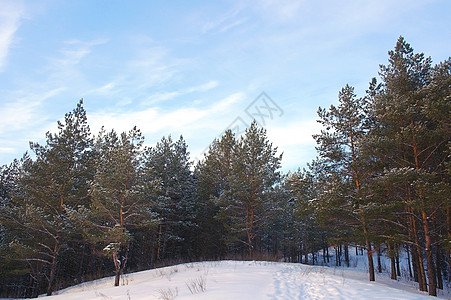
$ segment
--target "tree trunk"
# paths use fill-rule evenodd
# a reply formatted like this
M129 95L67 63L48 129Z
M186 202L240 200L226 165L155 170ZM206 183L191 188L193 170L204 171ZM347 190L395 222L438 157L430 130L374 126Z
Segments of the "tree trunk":
M248 242L248 251L249 259L252 259L253 255L252 247L253 237L253 229L254 215L254 211L252 207L248 207L246 210L246 230Z
M341 254L340 252L341 246L335 246L336 263L336 266L341 266Z
M344 246L344 253L346 265L349 269L350 264L349 253L348 245L346 243Z
M115 281L114 286L119 286L120 284L121 267L120 264L121 264L118 258L117 251L113 251L113 260L115 268Z
M443 290L443 286L442 269L441 256L440 245L437 245L436 248L436 264L437 286L438 288Z
M392 246L391 242L388 242L387 244L389 252L389 254L391 265L391 279L395 280L397 279L395 266L395 262L393 246Z
M371 281L375 281L375 274L373 258L373 252L372 248L371 243L368 238L368 232L366 220L365 216L362 213L362 222L365 240L368 262L369 280Z
M429 295L433 296L437 296L436 285L436 281L435 268L432 253L432 247L431 236L430 236L428 220L427 216L424 210L422 210L422 216L423 224L425 239L425 248L427 264L427 275L429 283Z
M418 280L419 286L420 291L427 291L427 285L425 273L423 260L422 251L420 247L416 222L415 217L412 215L415 213L411 206L407 206L407 211L412 214L408 218L410 228L409 233L415 244L412 248L412 258L414 262L414 269ZM408 202L411 203L410 188L407 187L408 194Z
M410 255L410 251L408 246L406 246L406 251L407 253L408 267L410 280L413 277L412 272L411 260Z
M378 273L382 273L381 257L381 252L380 254L381 250L381 245L379 244L377 248L377 259L378 269Z
M54 290L55 274L56 276L57 267L57 263L60 246L59 248L59 239L57 235L55 238L55 244L54 248L52 252L52 260L49 277L48 280L47 292L47 296L51 296Z
M47 290L47 296L51 296L54 290L54 285L56 269L56 257L54 257L52 262L49 276Z
M447 206L446 210L446 214L447 230L448 237L451 241L451 210L450 206ZM447 252L447 256L448 264L449 265L451 266L451 248L448 248ZM448 278L450 281L451 277L451 274L448 274Z
M420 283L419 273L418 260L418 253L417 255L416 247L412 246L410 248L412 260L412 264L414 273L414 281Z
M428 291L427 286L426 278L425 274L423 258L421 249L417 246L414 248L416 248L418 261L419 277L420 290L423 291Z
M158 233L157 246L156 257L156 261L159 261L160 259L160 252L161 246L162 242L161 244L162 234L162 226L163 226L160 222L159 227Z

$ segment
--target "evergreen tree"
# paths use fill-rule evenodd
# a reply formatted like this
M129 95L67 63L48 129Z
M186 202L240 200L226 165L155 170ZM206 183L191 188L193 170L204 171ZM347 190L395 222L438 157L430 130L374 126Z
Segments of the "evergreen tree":
M414 53L412 47L400 36L393 52L389 50L389 64L380 66L380 74L383 84L382 91L374 97L371 106L375 125L372 129L371 134L373 142L372 148L377 149L375 155L387 171L383 175L395 179L405 175L413 181L406 182L408 188L404 188L401 199L393 197L393 201L400 201L405 205L404 213L411 216L408 222L411 243L415 245L416 274L420 283L420 290L427 290L422 260L424 250L426 255L428 284L430 295L436 295L436 278L435 265L433 259L433 246L438 240L438 232L430 220L446 210L449 205L447 198L431 196L438 194L434 191L445 188L449 190L449 182L446 175L446 162L449 158L447 152L447 145L450 139L449 121L450 101L450 64L448 60L432 68L430 57L426 59L422 53Z
M197 229L197 225L196 218L198 213L196 187L196 183L191 170L191 163L189 159L189 154L186 143L182 136L175 143L170 136L167 138L163 137L154 147L148 149L145 154L144 163L146 180L151 181L156 181L159 187L148 194L149 201L152 203L152 207L160 220L155 239L155 243L154 260L158 261L164 258L170 258L174 259L178 258L187 257L193 258L193 243Z
M264 215L263 209L265 201L267 201L270 196L274 186L280 179L280 173L278 172L282 155L276 156L277 150L267 139L266 134L266 130L258 127L257 123L254 121L234 147L232 161L232 172L230 178L230 196L226 198L220 210L226 210L229 219L229 223L239 242L244 243L247 247L249 257L251 258L255 248L257 248L261 238L261 228Z
M21 160L15 159L11 164L0 167L0 261L2 261L2 267L0 271L0 288L1 294L7 294L19 290L13 287L27 284L28 270L26 265L17 260L17 255L14 250L18 241L18 237L22 236L23 228L18 226L16 220L9 210L13 204L13 199L19 198L21 191L20 182L24 174L23 163L30 158L25 154ZM26 290L18 294L10 294L15 297L24 296L32 296Z
M103 242L107 244L104 250L112 259L115 267L115 286L120 285L120 276L127 264L130 242L133 237L130 233L133 228L149 228L155 223L149 202L145 201L143 183L140 174L140 161L144 139L140 131L135 127L128 132L123 132L120 136L113 130L107 134L102 130L96 140L95 148L96 152L96 172L90 188L90 194L92 198L92 202L89 208L82 207L77 211L81 216L81 221L86 225L85 234L94 242Z
M325 128L319 135L315 135L314 137L319 146L317 148L319 155L326 160L330 171L336 173L337 182L340 186L336 187L341 192L338 194L344 201L341 205L361 228L368 256L368 263L369 277L370 281L374 281L375 277L372 253L373 253L370 234L370 210L371 206L364 194L366 182L369 175L366 158L361 150L361 148L367 133L366 125L365 102L365 98L357 98L354 92L354 88L347 85L339 92L339 106L330 105L329 110L319 108L318 113L319 121Z
M214 256L224 257L227 253L227 246L232 243L230 239L232 235L230 231L230 227L227 223L227 217L224 209L220 214L221 205L227 202L231 195L232 161L233 153L236 143L236 139L231 130L227 130L219 140L215 139L210 146L208 152L205 157L196 167L195 172L198 182L198 188L199 202L203 207L203 215L202 220L204 224L201 226L202 230L204 244Z
M43 276L47 281L47 294L51 295L55 287L55 280L60 264L60 254L78 231L69 220L66 209L88 202L88 182L90 175L88 164L90 156L91 138L85 110L82 105L82 99L72 113L67 113L63 122L58 122L58 134L47 133L46 145L42 146L37 143L30 143L31 148L36 156L36 160L27 159L24 163L24 173L20 182L23 191L9 203L7 210L7 217L23 230L22 236L18 239L15 247L22 259L28 263L38 283Z

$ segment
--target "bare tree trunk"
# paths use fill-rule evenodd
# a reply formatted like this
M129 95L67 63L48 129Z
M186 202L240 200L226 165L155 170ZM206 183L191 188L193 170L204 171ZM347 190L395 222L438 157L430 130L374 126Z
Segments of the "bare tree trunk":
M117 255L117 251L113 251L113 260L115 268L115 281L114 286L119 286L120 282L121 269L120 262Z
M395 259L396 265L397 276L401 276L400 264L399 255L399 246L396 244L394 244L395 255Z
M377 252L377 259L378 269L378 273L382 273L381 256L381 245L379 244L376 250Z
M341 266L341 259L340 248L339 246L335 246L335 250L336 262L336 266Z
M348 244L345 244L344 247L344 253L346 265L348 268L350 265L349 253Z
M430 236L428 220L427 216L424 210L422 210L422 215L424 232L425 236L425 248L427 264L427 275L429 283L429 295L433 296L437 296L436 285L436 281L435 268L433 259L432 254L432 247L431 236Z
M408 206L407 211L412 214L409 217L409 225L410 229L409 234L413 240L415 246L413 246L412 251L413 256L412 257L414 261L414 265L416 272L420 291L427 291L427 285L425 273L423 260L422 251L420 247L418 234L415 217L412 215L415 213L412 207ZM410 192L408 198L409 203L411 203ZM408 193L410 190L408 187L407 189Z
M52 261L50 267L50 272L48 280L47 292L47 296L51 296L54 290L55 274L56 276L57 266L57 261L60 248L58 235L54 237L55 241L55 244L52 253Z
M160 259L161 240L162 238L162 224L159 224L158 237L156 256L156 261L159 261Z
M368 238L368 230L365 216L362 213L362 224L365 240L368 262L369 280L371 281L375 281L375 274L373 258L373 252L372 248L371 243Z
M446 214L447 230L448 238L451 239L451 209L449 205L446 209ZM451 248L448 248L447 253L446 252L447 256L448 265L450 265L451 267ZM451 278L451 274L448 274L448 278Z
M48 281L47 292L47 296L51 296L54 290L54 285L56 269L56 257L54 257L52 261L49 277Z
M406 245L405 247L407 255L408 264L409 276L410 280L412 277L412 270L411 261L409 247Z
M419 246L416 246L417 256L418 260L419 278L420 290L423 291L428 291L427 286L426 277L424 267L424 263L422 255L422 252Z
M395 263L394 252L393 247L391 242L388 242L387 244L389 252L389 254L391 265L391 279L396 280L397 278L396 274Z
M443 285L442 272L441 253L440 249L440 245L437 245L436 248L436 263L437 269L436 267L437 279L437 286L438 288L443 290Z

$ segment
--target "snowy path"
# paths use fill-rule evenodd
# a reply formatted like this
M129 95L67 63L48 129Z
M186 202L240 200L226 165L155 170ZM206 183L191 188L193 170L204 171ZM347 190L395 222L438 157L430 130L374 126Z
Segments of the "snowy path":
M52 300L126 299L135 300L161 299L166 300L202 299L223 300L239 300L243 299L270 300L327 299L401 299L405 300L418 299L436 299L417 292L412 289L410 291L393 288L377 282L368 283L366 274L347 270L297 264L268 262L240 261L222 261L216 262L192 263L130 274L124 277L123 285L119 287L113 287L113 278L108 278L62 290L58 295L42 298ZM191 293L187 285L201 278L205 281L205 291Z
M285 265L282 269L274 273L273 278L273 282L274 294L270 295L270 300L307 299L361 299L365 297L369 299L424 299L429 297L425 295L408 293L409 292L385 286L378 283L371 283L366 280L365 274L361 274L362 280L349 279L343 270L338 270L331 268L297 265Z
M296 272L292 272L292 268L285 268L281 270L276 272L275 272L273 276L274 294L269 296L272 296L272 300L302 299L301 295L305 294L303 287L304 287L300 281L300 275Z

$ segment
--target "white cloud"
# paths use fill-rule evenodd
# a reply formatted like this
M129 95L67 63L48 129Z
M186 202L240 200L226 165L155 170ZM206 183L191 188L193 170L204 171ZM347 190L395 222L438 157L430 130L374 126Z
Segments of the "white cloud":
M305 5L306 1L294 0L262 0L257 2L259 3L255 7L264 11L266 15L272 17L270 18L275 18L280 21L286 21L291 20L295 18L299 18L301 8Z
M315 144L315 142L311 135L319 133L321 129L321 125L315 119L311 119L302 121L278 124L269 124L267 130L269 139L274 142L274 144L282 148L286 146L298 145L302 144L304 145L308 144L311 145Z
M15 149L10 147L0 147L0 153L6 153L11 154L15 152Z
M188 89L185 91L190 93L193 92L204 92L212 89L218 86L218 81L212 80L211 80L206 83L198 86L196 86Z
M28 149L29 141L35 141L39 142L43 140L47 131L56 131L56 125L54 121L48 122L49 113L43 110L43 105L45 101L62 93L66 89L61 87L49 90L41 93L33 92L29 92L25 95L23 91L18 91L6 97L16 99L15 101L1 103L0 116L0 145L2 145L0 152L0 162L5 163L13 159L18 157Z
M301 121L277 124L270 124L267 128L268 140L274 144L272 145L278 147L279 154L283 152L282 164L284 168L284 171L290 170L294 171L298 167L310 162L316 153L315 147L316 143L312 136L319 133L321 129L321 125L314 119L310 119Z
M184 95L191 93L200 92L205 92L210 90L213 89L218 86L218 81L212 80L211 80L207 82L207 83L196 86L185 88L178 91L174 91L161 93L156 93L148 97L147 98L144 104L154 104L165 101Z
M85 56L91 53L92 48L99 45L105 44L109 41L106 39L98 39L90 41L69 40L64 43L70 47L64 48L59 51L62 53L62 57L54 59L55 64L59 67L63 67L67 65L75 65L79 63Z
M57 88L45 92L40 95L31 95L20 98L16 101L2 104L2 108L0 111L0 135L3 135L7 132L12 132L32 128L35 124L39 123L42 118L41 112L39 108L42 102L61 93L65 88Z
M99 95L109 95L113 94L117 92L115 89L117 84L114 82L110 82L108 83L103 85L97 88L92 89L87 92L86 94Z
M18 29L20 25L21 20L24 16L24 9L21 1L14 2L12 1L0 0L0 61L0 72L3 71L6 64L6 60L10 49L14 39L14 35Z
M246 22L247 20L247 18L243 18L239 19L230 23L224 25L219 31L222 33L226 32L231 29L240 25Z
M134 51L138 52L131 55L133 58L122 65L116 66L121 68L120 73L122 76L116 79L117 85L126 89L134 91L136 94L140 94L143 90L148 95L148 89L166 82L179 72L177 68L181 61L181 60L169 56L169 50L164 47L141 47Z
M240 101L244 100L245 96L243 93L235 93L231 95L216 103L211 107L210 111L213 112L223 112L232 105Z
M223 33L245 22L248 19L244 18L237 19L237 17L241 11L242 11L243 7L235 7L218 17L216 17L214 21L211 21L204 23L202 30L203 33L209 33L207 32L215 31Z
M174 131L181 131L185 134L189 135L191 130L196 130L200 128L205 128L220 131L221 127L216 128L209 122L202 122L206 119L217 119L219 114L221 117L226 111L230 109L232 105L245 98L243 93L236 93L226 97L211 105L204 108L194 107L182 107L172 111L166 112L154 107L139 111L133 111L118 113L116 112L112 113L104 111L89 113L89 121L94 132L98 131L103 125L108 129L114 129L120 132L129 130L135 125L144 132L153 133L160 133L166 135Z

